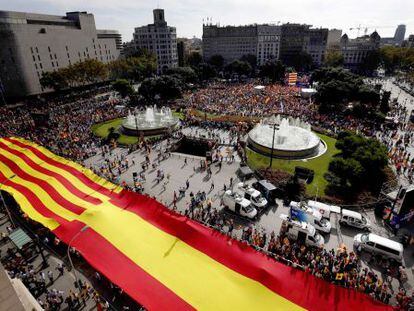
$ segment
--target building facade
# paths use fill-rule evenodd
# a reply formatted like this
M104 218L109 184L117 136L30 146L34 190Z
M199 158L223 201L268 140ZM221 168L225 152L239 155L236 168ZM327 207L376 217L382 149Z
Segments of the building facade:
M163 72L170 68L178 66L177 41L176 28L167 25L165 18L163 9L155 9L153 11L154 23L144 26L135 28L133 39L131 43L132 49L136 51L141 49L145 49L157 56L157 69L159 73Z
M214 55L222 55L226 64L245 55L255 55L257 60L257 64L261 65L270 59L279 59L280 27L275 25L267 25L227 26L221 27L216 25L206 24L203 27L203 35L202 44L203 58L207 61Z
M306 38L305 43L305 51L312 57L313 65L320 67L324 61L327 50L328 35L329 31L325 28L319 28L315 29L308 29L307 33L305 37Z
M323 63L327 49L329 29L323 28L310 28L312 25L300 24L294 24L288 23L281 26L280 58L285 64L290 65L294 62L294 58L301 53L304 52L308 53L312 57L313 65L319 66Z
M44 72L53 71L87 59L95 59L106 63L118 59L122 46L121 36L117 31L107 30L96 30L94 15L84 12L74 12L66 13L66 16L59 16L27 13L4 11L0 11L0 77L6 97L17 98L42 93L46 91L40 84L40 79Z
M364 60L367 55L372 51L376 51L380 48L380 44L381 38L375 30L371 35L367 35L353 39L349 39L345 33L341 39L341 50L344 60L344 66L352 70L357 70L359 66Z

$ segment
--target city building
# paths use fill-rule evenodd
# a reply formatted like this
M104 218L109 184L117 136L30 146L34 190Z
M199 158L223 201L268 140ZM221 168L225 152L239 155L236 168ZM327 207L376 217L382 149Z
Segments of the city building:
M402 46L404 41L406 29L406 25L402 24L400 25L398 25L395 31L394 37L385 37L381 38L381 46Z
M381 38L375 30L371 35L366 35L353 39L348 38L347 34L344 34L341 39L341 50L344 60L344 66L352 70L358 70L359 65L363 62L368 53L372 51L378 50L380 46L380 42Z
M323 28L310 29L311 25L287 23L281 26L280 58L285 64L290 65L294 62L294 58L302 52L306 52L311 55L314 64L318 66L321 65L324 59L327 48L329 29Z
M245 55L255 55L257 60L257 64L261 65L269 59L279 59L280 26L264 24L263 25L231 26L225 26L221 27L217 25L207 24L203 24L203 35L202 44L203 58L207 61L214 55L222 55L226 64Z
M188 55L195 52L200 54L201 56L202 52L202 40L194 36L193 38L177 38L177 46L178 62L179 66L186 66L186 59Z
M407 40L407 47L412 48L414 48L414 35L412 34L410 35L409 36Z
M6 97L14 98L37 94L47 91L40 84L40 79L44 72L53 71L87 59L96 59L105 63L115 60L119 57L122 46L121 36L117 31L109 30L96 30L94 15L86 12L69 12L64 16L60 16L4 11L0 11L0 89L4 90Z
M338 29L331 29L328 31L327 46L327 50L334 51L339 51L340 49L340 43L342 34L342 30Z
M154 23L148 25L135 28L133 39L131 43L132 49L136 51L141 49L145 49L155 54L157 59L157 71L160 73L166 71L168 68L177 67L178 65L177 44L176 27L168 26L165 20L164 11L163 9L154 9L153 12Z
M305 37L306 39L306 44L305 51L312 57L313 65L319 66L323 63L327 49L328 36L329 32L327 28L319 28L315 29L309 29Z
M394 35L394 40L395 44L400 46L404 40L405 36L406 29L406 25L402 24L400 25L398 25Z

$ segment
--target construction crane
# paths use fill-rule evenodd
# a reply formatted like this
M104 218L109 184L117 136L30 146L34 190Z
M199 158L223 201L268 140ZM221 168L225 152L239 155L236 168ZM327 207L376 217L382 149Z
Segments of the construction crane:
M369 29L375 29L373 30L389 28L394 28L394 26L361 26L361 24L357 26L359 27L353 27L348 29L351 30L358 30L357 35L359 38L359 34L361 30L364 30L364 35L367 35Z

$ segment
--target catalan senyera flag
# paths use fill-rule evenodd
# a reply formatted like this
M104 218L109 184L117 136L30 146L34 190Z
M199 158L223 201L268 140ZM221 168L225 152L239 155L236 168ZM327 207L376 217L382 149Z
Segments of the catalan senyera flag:
M168 209L157 201L146 196L127 191L99 177L83 167L56 155L41 146L19 138L2 138L0 142L0 189L11 194L28 217L40 223L54 232L63 242L68 243L78 233L72 244L92 266L149 310L340 310L383 310L389 308L358 292L330 284L307 273L279 263L241 242L232 239Z
M297 73L295 72L290 72L292 73L288 73L288 84L291 85L296 85L296 84L298 77Z

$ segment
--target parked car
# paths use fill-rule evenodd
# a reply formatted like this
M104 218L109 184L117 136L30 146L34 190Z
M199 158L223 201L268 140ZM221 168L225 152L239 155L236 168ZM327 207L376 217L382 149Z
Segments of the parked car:
M339 221L340 225L346 225L350 226L369 231L371 230L371 224L369 220L365 217L359 213L357 212L345 209L342 209L341 213L341 217Z

